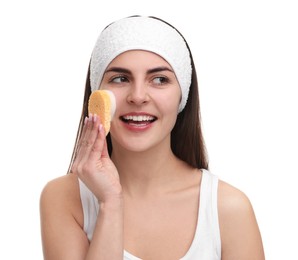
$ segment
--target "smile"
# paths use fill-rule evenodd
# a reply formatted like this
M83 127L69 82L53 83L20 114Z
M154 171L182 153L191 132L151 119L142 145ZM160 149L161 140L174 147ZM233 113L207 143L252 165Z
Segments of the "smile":
M129 125L139 127L146 126L152 123L157 120L157 117L151 115L141 114L143 115L137 114L130 114L122 116L119 118L125 123Z

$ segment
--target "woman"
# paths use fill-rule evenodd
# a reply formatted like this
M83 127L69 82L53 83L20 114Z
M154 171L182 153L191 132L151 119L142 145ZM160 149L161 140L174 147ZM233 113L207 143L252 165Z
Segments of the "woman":
M241 191L222 181L208 171L208 166L200 122L198 90L195 68L190 51L182 35L172 26L157 18L135 16L119 20L108 26L99 37L93 51L87 77L83 109L79 129L69 173L48 183L41 194L41 221L44 258L48 260L83 259L162 259L205 260L226 259L231 260L264 259L261 237L251 204L248 199ZM107 139L99 117L95 115L88 115L87 107L90 93L98 89L108 89L115 95L117 107Z

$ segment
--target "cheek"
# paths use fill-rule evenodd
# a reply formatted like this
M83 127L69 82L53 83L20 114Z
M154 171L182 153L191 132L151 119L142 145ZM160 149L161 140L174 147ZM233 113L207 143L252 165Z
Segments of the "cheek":
M159 101L160 106L164 109L162 110L169 112L169 113L174 111L175 113L179 110L178 109L180 103L181 97L180 87L179 90L171 91L168 92L170 93L165 93L165 94L160 96Z
M120 108L122 108L126 100L125 97L125 93L124 93L120 91L113 91L115 97L116 107L116 113L118 112Z
M116 114L119 106L120 107L122 103L123 105L125 93L119 89L114 89L107 87L104 85L100 88L103 89L104 89L112 91L115 97L116 109Z

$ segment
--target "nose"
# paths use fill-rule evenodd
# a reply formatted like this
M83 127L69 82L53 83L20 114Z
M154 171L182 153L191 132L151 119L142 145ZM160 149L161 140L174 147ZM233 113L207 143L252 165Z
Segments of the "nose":
M138 105L142 105L148 103L148 102L150 99L149 93L148 92L148 88L146 85L146 84L139 82L141 83L136 83L131 86L128 94L127 99L128 103Z

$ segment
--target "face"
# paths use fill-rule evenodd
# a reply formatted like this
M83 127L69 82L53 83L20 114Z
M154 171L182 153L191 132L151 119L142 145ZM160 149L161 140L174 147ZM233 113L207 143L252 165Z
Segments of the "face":
M178 112L178 108L181 96L179 84L171 67L163 58L151 52L145 51L127 51L116 57L109 65L105 72L100 89L110 89L115 95L117 105L115 114L111 124L111 128L110 132L113 144L113 150L119 148L131 151L139 152L158 147L170 148L170 133L175 124Z

